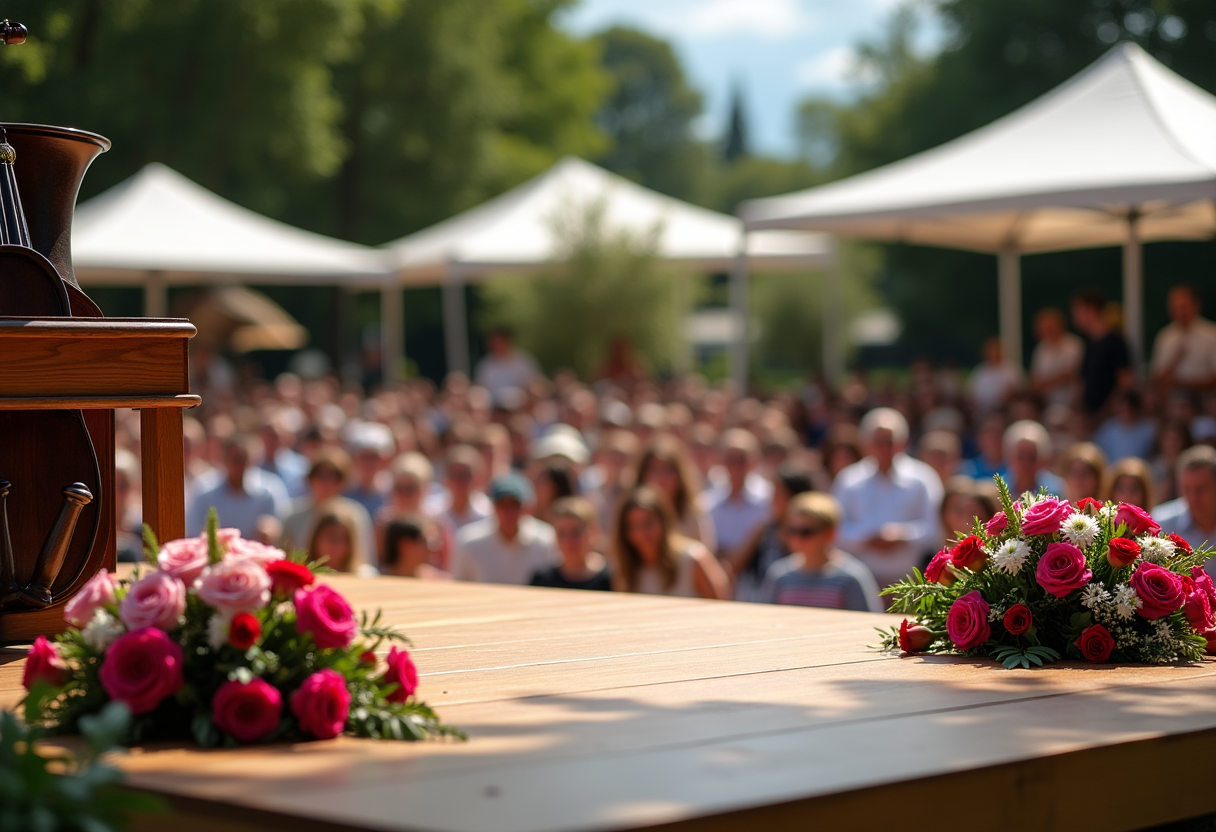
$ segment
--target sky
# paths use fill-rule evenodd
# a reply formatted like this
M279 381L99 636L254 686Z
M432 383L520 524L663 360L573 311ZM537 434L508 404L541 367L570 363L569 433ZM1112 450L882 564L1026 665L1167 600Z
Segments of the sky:
M702 94L706 110L696 129L702 138L718 138L724 133L734 84L743 91L752 153L790 157L795 156L794 118L798 102L811 95L825 95L846 101L856 92L852 72L854 48L858 42L880 36L890 15L902 0L582 0L567 14L561 24L576 34L591 34L615 24L628 25L672 42L692 85ZM931 20L922 25L917 46L930 50L937 35Z

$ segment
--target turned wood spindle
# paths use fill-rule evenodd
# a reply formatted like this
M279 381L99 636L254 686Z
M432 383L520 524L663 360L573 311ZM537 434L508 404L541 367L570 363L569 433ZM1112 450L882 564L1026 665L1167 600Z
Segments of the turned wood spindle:
M51 588L63 564L78 519L83 507L93 500L93 495L83 483L77 482L63 488L64 501L39 555L33 578L23 594L28 601L39 607L49 606L53 601Z

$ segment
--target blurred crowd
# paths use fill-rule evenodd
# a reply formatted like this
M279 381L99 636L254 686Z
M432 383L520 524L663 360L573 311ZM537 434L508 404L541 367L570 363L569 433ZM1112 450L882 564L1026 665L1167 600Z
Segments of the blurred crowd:
M1170 324L1155 337L1145 372L1138 373L1111 308L1098 293L1082 292L1064 309L1039 312L1029 373L1004 361L996 339L985 345L985 361L968 374L915 361L907 374L877 384L858 372L834 389L819 381L762 398L694 376L655 381L626 363L590 384L563 372L546 379L506 331L493 333L473 379L452 373L440 387L422 379L365 393L328 377L305 379L290 374L240 385L197 379L204 404L186 417L187 534L201 534L209 507L246 537L304 550L339 571L759 601L868 610L881 610L878 590L928 562L935 552L999 510L993 474L1003 475L1014 494L1043 489L1071 500L1092 497L1149 507L1162 526L1196 546L1216 537L1216 327L1203 318L1196 291L1182 284L1169 291ZM118 464L123 558L139 557L138 418L120 411Z

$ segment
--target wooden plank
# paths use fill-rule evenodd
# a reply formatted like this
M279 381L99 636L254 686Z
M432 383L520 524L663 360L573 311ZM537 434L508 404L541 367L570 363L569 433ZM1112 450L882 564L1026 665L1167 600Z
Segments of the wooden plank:
M142 489L143 518L159 540L167 541L185 537L184 465L183 415L181 409L163 408L142 409L140 416L141 427Z
M101 334L85 337L69 338L56 334L33 336L25 332L0 328L0 397L33 398L81 397L131 395L173 395L189 393L185 337L132 337L125 334L111 337Z
M15 410L76 409L88 410L97 409L131 408L140 409L153 407L172 408L192 408L201 404L201 396L185 394L184 395L100 396L76 397L71 396L5 397L0 400L0 409Z

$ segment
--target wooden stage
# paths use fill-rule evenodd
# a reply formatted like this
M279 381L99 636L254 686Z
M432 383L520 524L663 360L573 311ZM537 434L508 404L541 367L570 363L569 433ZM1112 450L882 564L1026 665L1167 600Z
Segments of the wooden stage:
M449 722L469 731L469 743L337 741L207 752L178 748L138 749L120 762L134 786L169 795L182 817L149 821L145 829L424 830L483 832L628 829L657 826L672 830L940 829L1027 830L1132 829L1216 811L1209 767L1216 752L1216 662L1168 667L1059 666L1036 671L1004 671L989 663L956 658L903 658L873 651L876 625L899 621L888 616L601 593L342 577L329 579L359 608L379 607L413 637L422 693ZM20 652L0 653L0 704L20 699Z

